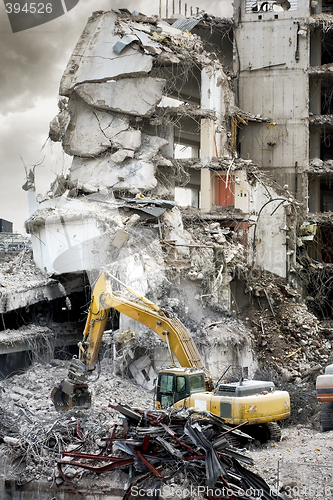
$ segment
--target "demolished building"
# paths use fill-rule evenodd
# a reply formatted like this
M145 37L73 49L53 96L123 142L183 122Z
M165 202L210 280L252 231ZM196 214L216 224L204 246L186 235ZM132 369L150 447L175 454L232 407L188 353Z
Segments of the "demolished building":
M247 5L240 4L233 19L221 19L202 14L195 17L163 20L125 10L93 13L74 50L60 83L59 113L50 124L50 140L62 142L63 151L74 158L68 172L57 176L44 199L35 199L33 171L29 175L25 188L28 192L31 215L25 224L32 241L34 260L40 270L57 281L69 283L74 275L81 278L81 283L93 282L102 270L107 269L122 281L181 315L197 334L197 341L204 345L207 333L203 326L220 320L221 313L239 310L253 304L253 293L262 294L270 312L274 303L262 286L260 293L252 282L270 276L283 280L284 290L295 290L298 300L314 287L308 276L309 262L316 257L303 228L315 227L306 207L307 173L311 168L306 147L291 148L296 159L292 168L283 138L302 130L304 144L310 128L304 121L305 96L300 107L291 101L293 114L287 117L274 98L270 110L269 90L259 108L256 100L246 98L259 83L267 80L267 89L278 77L290 86L288 76L300 67L298 57L282 64L275 61L260 66L259 59L246 67L248 49L242 41L254 36L258 27L290 25L296 15L309 15L309 11L281 10L278 4L258 13ZM221 326L215 326L217 342L224 346L216 357L211 344L207 356L219 372L222 364L242 364L254 372L258 365L251 352L251 336L242 325L231 325L231 336ZM152 388L156 368L151 360L162 356L156 350L148 358L144 352L131 364L130 373ZM305 37L297 32L298 51L306 53ZM121 316L119 329L139 329ZM259 50L253 50L252 57L260 59ZM308 78L302 68L297 77ZM262 156L266 148L274 154ZM309 16L309 27L315 21Z
M309 307L321 318L331 318L331 278L332 230L330 213L332 209L331 168L331 124L332 120L330 78L332 63L331 39L332 35L332 7L330 2L297 2L236 2L234 19L236 24L234 32L237 57L234 68L239 74L239 106L254 115L269 117L272 125L250 121L240 126L238 141L241 157L251 157L282 186L286 185L294 198L302 204L295 227L296 231L296 251L299 264L297 280ZM267 50L262 50L262 39Z
M229 310L231 306L230 280L225 263L244 251L241 243L231 238L239 230L241 240L246 239L249 225L250 199L246 170L251 162L238 159L230 144L229 119L234 107L230 77L225 74L220 59L206 52L200 37L174 27L158 19L111 11L93 13L71 57L60 84L59 113L50 126L51 140L61 140L65 152L74 157L67 176L55 179L46 199L39 203L25 226L31 235L35 262L40 269L53 276L85 271L93 282L97 272L107 268L122 281L155 299L179 303L181 295L187 295L182 307L188 307L196 327L208 315L201 310L201 303L213 313L210 323L217 319L215 310ZM207 212L213 204L217 195L215 191L222 173L232 178L237 170L239 178L236 209L238 221L231 229L229 219L221 228L218 215L199 223L204 242L198 243L199 235L184 228L180 210L174 200L176 188L184 184L199 205L199 191ZM249 350L250 338L242 338L235 328L230 331L237 349L231 351L224 340L224 364L239 364L239 357L247 360L241 364L256 367ZM155 377L154 370L149 376L151 360L145 354L130 364L129 371L140 379L143 370L149 389ZM176 145L186 147L190 155L188 159L177 158ZM119 327L138 329L121 318ZM31 181L28 195L33 196L34 185ZM222 241L231 251L225 256ZM254 182L259 193L261 184ZM207 299L200 297L208 290ZM152 358L159 359L156 351ZM216 358L218 366L223 361Z

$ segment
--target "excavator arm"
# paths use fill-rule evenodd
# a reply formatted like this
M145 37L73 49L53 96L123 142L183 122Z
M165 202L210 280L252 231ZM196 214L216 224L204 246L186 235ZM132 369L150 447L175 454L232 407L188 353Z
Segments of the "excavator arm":
M95 368L96 363L110 309L112 308L148 327L156 333L167 345L171 356L176 358L181 367L198 368L205 372L207 387L212 388L212 376L205 368L203 362L190 333L177 318L172 317L165 311L129 287L125 285L126 290L135 296L137 300L131 300L120 292L113 292L111 284L112 279L119 281L107 272L103 272L96 283L93 292L82 341L78 344L79 348L79 360L75 357L72 359L66 379L53 389L51 397L57 410L66 410L74 406L90 406L91 399L86 382L86 374Z

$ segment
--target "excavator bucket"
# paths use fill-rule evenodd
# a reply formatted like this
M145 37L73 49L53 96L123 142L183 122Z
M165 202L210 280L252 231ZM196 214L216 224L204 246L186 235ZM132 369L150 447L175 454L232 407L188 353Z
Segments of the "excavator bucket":
M70 409L72 405L71 403L71 399L67 394L62 391L61 386L62 385L58 385L53 388L53 389L51 393L51 398L54 405L57 411L68 410Z
M91 404L91 395L88 389L87 384L77 384L72 386L71 391L64 391L64 383L66 386L66 381L61 383L61 384L54 387L51 393L51 398L55 407L57 411L67 411L73 408L90 408Z

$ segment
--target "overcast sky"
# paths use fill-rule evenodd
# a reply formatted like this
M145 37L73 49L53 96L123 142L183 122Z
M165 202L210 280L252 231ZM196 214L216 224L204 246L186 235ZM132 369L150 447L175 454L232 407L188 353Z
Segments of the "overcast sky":
M24 233L24 222L29 216L27 193L21 189L25 179L24 163L28 168L44 159L43 166L36 168L36 178L37 192L44 194L56 173L60 173L65 167L66 161L59 145L48 141L48 129L49 123L58 111L57 107L59 82L68 60L89 16L96 10L108 10L113 8L126 7L131 11L138 10L145 14L158 14L159 0L80 0L77 6L61 17L43 25L13 34L5 9L4 2L0 3L0 152L1 165L0 200L0 218L12 221L14 225L14 231ZM231 0L204 0L191 2L187 0L188 5L206 10L207 13L223 17L232 17Z

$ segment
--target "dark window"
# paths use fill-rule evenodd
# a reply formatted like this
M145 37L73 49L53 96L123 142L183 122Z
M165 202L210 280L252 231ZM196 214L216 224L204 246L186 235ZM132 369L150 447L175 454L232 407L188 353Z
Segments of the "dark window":
M190 376L190 385L191 391L197 390L200 389L205 389L205 382L203 374L199 374L201 375L194 375Z
M163 393L172 393L174 390L174 375L172 374L163 374L161 375L160 384L160 392Z
M178 376L177 379L176 385L176 389L177 393L181 393L185 391L186 387L186 381L185 377L181 376Z

